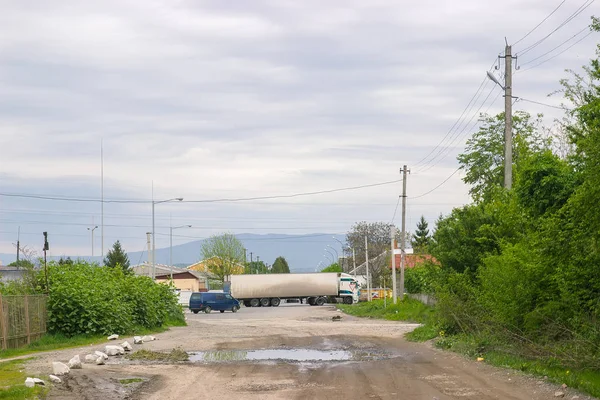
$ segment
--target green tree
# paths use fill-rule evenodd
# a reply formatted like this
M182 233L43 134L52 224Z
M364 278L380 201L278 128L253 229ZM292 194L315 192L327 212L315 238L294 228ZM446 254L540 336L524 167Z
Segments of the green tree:
M484 115L479 119L483 126L467 141L466 151L458 156L460 166L465 172L464 182L471 186L469 192L475 201L481 201L490 197L496 189L503 187L504 177L504 112L494 116ZM529 152L535 151L548 146L548 142L544 141L536 128L540 123L540 116L533 122L529 113L522 111L517 111L513 116L513 164L518 168L519 163Z
M284 257L280 256L274 262L271 271L273 273L290 273L289 265Z
M321 270L320 272L339 272L339 273L343 272L341 267L338 263L334 263L330 265Z
M244 273L244 268L240 268L244 263L245 252L242 242L233 234L225 233L227 234L215 235L203 241L201 247L201 254L204 260L207 260L207 269L216 276L222 283L228 275Z
M123 269L124 273L130 271L130 261L126 253L123 249L118 239L113 245L112 249L109 250L104 261L104 265L112 268L116 268L118 266Z
M429 229L428 228L428 224L423 215L422 216L417 224L417 228L415 232L412 236L411 244L415 253L426 253L430 243L431 238Z
M21 259L17 262L18 261L15 261L7 265L11 267L22 268L29 268L33 269L34 267L34 263L29 260L25 259Z

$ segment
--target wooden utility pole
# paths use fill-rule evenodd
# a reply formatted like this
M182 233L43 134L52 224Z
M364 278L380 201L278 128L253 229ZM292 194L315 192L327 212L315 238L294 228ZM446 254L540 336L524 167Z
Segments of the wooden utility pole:
M400 272L400 295L403 300L404 298L405 264L406 226L406 203L407 175L410 171L408 170L406 165L404 165L402 170L403 174L403 181L402 204L402 219L401 226L402 230L401 237L401 249Z
M371 290L370 281L369 268L369 264L368 247L367 236L365 236L365 252L366 262L365 260L366 269L367 289L368 301L371 301Z
M396 229L394 225L392 223L391 228L391 243L392 277L392 285L393 299L393 303L396 304L397 302L397 292L396 271L395 248L395 239Z
M504 187L509 190L511 189L512 185L512 61L511 46L507 44L505 50L505 80L504 84L505 96L505 133L504 154L505 158L504 169Z

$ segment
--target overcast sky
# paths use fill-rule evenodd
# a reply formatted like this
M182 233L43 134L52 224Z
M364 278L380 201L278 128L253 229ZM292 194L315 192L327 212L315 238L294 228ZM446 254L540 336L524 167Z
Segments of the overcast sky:
M413 171L408 180L407 226L411 231L422 214L433 224L437 216L470 201L459 172L427 196L409 199L431 191L457 169L456 155L475 126L476 110L498 113L504 108L500 90L487 80L463 126L442 141L484 79L485 72L504 49L504 36L513 44L558 7L560 0L481 1L305 0L200 1L134 0L75 1L0 0L0 194L35 194L93 199L100 198L100 147L104 144L105 198L150 200L154 181L154 199L178 197L194 200L282 195L357 186L399 180L403 163ZM167 246L170 214L173 225L192 224L194 228L176 231L175 244L225 231L237 233L345 233L356 220L391 222L402 183L395 184L295 198L238 202L157 204L157 247ZM553 31L583 5L589 7L517 60L523 67L514 76L513 95L558 106L562 99L546 96L557 88L566 68L578 69L594 56L598 34L583 37L591 15L600 13L594 0L568 0L532 34L513 47L517 55ZM19 225L22 243L40 250L42 230L51 233L52 254L89 255L91 251L89 227L100 222L99 202L70 202L0 196L0 253L13 252ZM119 238L129 252L143 250L151 221L151 205L107 203L105 207L105 249ZM514 107L534 113L544 112L547 126L561 111L520 101ZM100 251L100 229L96 230L96 256ZM580 32L563 46L535 60ZM563 53L538 66L543 61L566 49ZM393 221L400 225L400 210Z

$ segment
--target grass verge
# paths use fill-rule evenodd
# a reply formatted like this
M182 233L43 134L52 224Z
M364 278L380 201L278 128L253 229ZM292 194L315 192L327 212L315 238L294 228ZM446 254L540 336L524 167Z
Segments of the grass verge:
M126 385L134 383L139 383L144 381L144 379L140 378L130 378L126 379L122 379L118 381L123 385Z
M431 321L433 309L430 307L416 300L407 298L394 304L390 299L385 305L384 300L374 300L370 302L363 302L350 305L338 304L337 307L346 313L352 316L373 318L397 321L405 321L419 323L426 323Z
M0 399L22 400L43 397L49 388L40 386L36 386L32 388L28 388L24 384L26 377L23 364L27 360L17 360L13 361L0 363Z
M71 337L67 337L61 334L47 334L38 340L24 347L16 349L9 349L0 351L0 362L4 359L40 352L63 349L99 344L106 342L106 335L79 335ZM121 336L129 336L138 335L140 336L165 332L171 327L176 326L186 326L185 321L175 320L168 322L165 326L151 329L147 328L140 328Z

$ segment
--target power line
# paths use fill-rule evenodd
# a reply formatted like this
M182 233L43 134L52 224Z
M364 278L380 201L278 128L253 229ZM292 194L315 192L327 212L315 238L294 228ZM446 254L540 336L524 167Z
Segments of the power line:
M236 202L273 199L286 198L290 198L315 195L338 192L356 190L373 187L388 185L400 182L402 180L393 180L384 182L348 187L309 192L304 192L285 195L279 195L263 196L240 198L228 198L197 200L183 200L184 203L207 203L230 202ZM0 193L0 196L22 198L28 198L48 200L82 202L127 203L140 203L151 204L153 200L108 200L81 198L57 197L58 196L40 195L17 194L11 193Z
M517 99L520 101L523 101L540 105L553 108L558 109L565 111L571 111L571 109L565 108L560 106L556 106L540 102L526 99L525 99L521 97Z
M513 46L517 44L526 38L540 26L549 18L564 4L566 0L564 0L549 14L538 24L526 34L518 40L517 41L513 43Z
M556 46L550 50L542 54L537 57L530 60L526 62L521 64L521 67L530 64L535 61L541 58L559 48L585 31L590 29L590 26L588 25L571 37L560 44Z
M547 39L553 34L560 29L566 25L592 4L596 0L586 0L581 6L555 29L541 39L536 42L522 51L517 54L520 56L522 56L536 47Z
M479 122L477 119L472 126L468 130L467 128L473 120L480 112L482 108L485 104L497 86L493 86L492 88L478 109L471 117L469 121L458 134L451 143L439 152L438 155L441 156L436 162L426 167L422 167L417 173L421 173L425 172L429 170L440 163L449 153L451 149L451 146L455 144L458 139L464 138L465 134L471 131ZM492 102L488 106L485 112L486 114L500 96L501 92L498 93Z
M594 32L592 31L587 34L578 40L562 51L545 60L542 61L530 67L523 70L518 71L520 72L524 72L530 70L539 66L559 56L573 47L585 39Z
M439 188L443 185L462 168L460 167L458 167L455 171L442 182L438 185L429 191L417 196L411 197L410 198L410 199L414 199L423 197L431 193Z
M394 211L393 216L391 222L392 225L394 223L392 222L396 219L395 218L400 201L402 197L403 196L399 195L398 198Z

